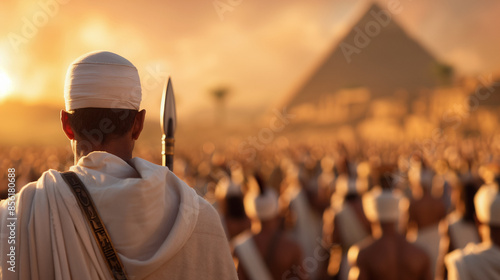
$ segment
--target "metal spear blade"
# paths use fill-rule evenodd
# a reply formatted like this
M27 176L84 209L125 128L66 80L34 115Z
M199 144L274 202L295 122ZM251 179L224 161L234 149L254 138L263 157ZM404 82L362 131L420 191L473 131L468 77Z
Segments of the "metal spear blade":
M161 120L160 118L162 132L169 138L173 138L175 131L177 123L176 122L176 113L175 100L173 88L170 76L167 83L166 82L164 93L162 97L161 108Z

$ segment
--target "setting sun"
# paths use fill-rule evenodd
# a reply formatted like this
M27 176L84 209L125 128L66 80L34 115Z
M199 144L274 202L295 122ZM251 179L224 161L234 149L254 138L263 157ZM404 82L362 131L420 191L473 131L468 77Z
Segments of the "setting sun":
M4 99L5 98L11 93L12 87L12 81L4 71L0 70L0 100Z

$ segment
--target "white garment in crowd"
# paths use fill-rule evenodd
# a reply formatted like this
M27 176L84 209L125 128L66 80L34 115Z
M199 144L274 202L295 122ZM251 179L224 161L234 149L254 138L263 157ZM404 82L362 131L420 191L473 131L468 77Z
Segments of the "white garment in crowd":
M458 249L448 254L445 258L445 263L448 270L448 279L453 280L493 280L500 279L500 248L496 245L484 243L476 244L471 243L462 250Z

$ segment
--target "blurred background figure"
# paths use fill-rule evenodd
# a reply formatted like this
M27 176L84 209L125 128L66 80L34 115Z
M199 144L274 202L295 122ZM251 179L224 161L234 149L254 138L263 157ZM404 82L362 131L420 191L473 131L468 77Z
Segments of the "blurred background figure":
M495 184L482 186L476 195L474 200L478 219L481 224L481 234L483 239L483 243L477 244L471 243L463 249L458 249L446 255L445 261L448 272L448 279L453 280L487 280L500 279L500 196L498 192L498 186L500 183L500 178L497 176Z
M347 279L349 268L347 260L347 253L350 247L370 236L371 236L371 227L363 209L361 195L367 190L367 183L366 178L355 176L349 176L349 174L343 173L337 178L335 192L332 198L331 207L326 210L323 217L323 239L326 244L332 244L331 254L326 272L330 276L337 276L337 279Z
M244 208L243 197L243 192L241 186L242 182L237 184L230 178L227 176L220 179L216 187L215 193L216 201L216 208L221 216L222 224L229 240L244 231L250 229L251 224L250 220L246 215Z
M402 195L389 189L384 189L376 188L364 197L363 201L363 205L368 218L374 226L374 240L363 242L351 248L349 252L349 258L352 268L349 273L349 279L380 279L389 280L412 279L424 279L428 280L432 279L431 265L429 257L424 250L408 242L403 235L398 232L397 225L401 217L402 212L407 211L407 203Z
M479 188L483 183L481 179L474 177L470 174L465 174L462 177L458 185L453 187L451 195L451 200L455 208L453 212L448 215L448 225L449 247L450 252L456 249L462 249L469 243L480 243L481 241L476 222L476 212L474 202L474 198Z
M234 249L234 254L237 260L237 268L239 279L260 280L283 279L308 279L309 277L301 266L303 255L300 245L288 237L282 229L282 219L279 214L279 204L277 192L273 189L265 187L261 177L257 176L248 178L248 191L244 198L245 204L245 211L252 221L252 226L251 230L240 234L232 240L232 245Z
M435 173L431 168L425 165L422 161L420 166L413 167L409 175L412 191L412 196L409 207L409 215L408 236L411 241L426 251L430 258L431 264L432 276L436 275L436 269L442 267L442 254L443 247L441 244L441 236L439 228L441 222L446 216L446 207L441 197L436 197L433 187L433 181ZM442 271L437 273L441 275Z
M456 184L452 186L451 197L452 206L454 209L447 217L447 226L443 233L442 240L442 245L448 248L443 253L448 253L457 249L461 249L465 248L467 244L472 243L476 244L481 242L477 224L475 207L474 204L474 197L482 183L482 179L474 177L470 172L461 176L460 180ZM446 269L442 267L441 270L444 275L443 279L447 279L447 273Z

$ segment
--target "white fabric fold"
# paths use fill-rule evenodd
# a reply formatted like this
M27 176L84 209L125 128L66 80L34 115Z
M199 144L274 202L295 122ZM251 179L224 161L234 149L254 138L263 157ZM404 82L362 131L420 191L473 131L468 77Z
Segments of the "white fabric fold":
M445 263L448 270L448 279L467 280L489 280L500 279L500 248L491 244L482 243L480 244L470 244L462 250L456 250L445 256Z

